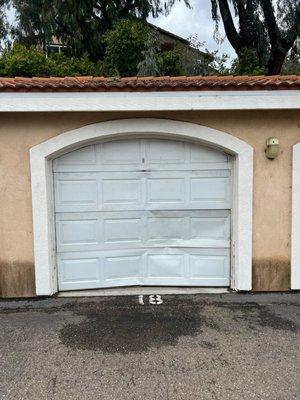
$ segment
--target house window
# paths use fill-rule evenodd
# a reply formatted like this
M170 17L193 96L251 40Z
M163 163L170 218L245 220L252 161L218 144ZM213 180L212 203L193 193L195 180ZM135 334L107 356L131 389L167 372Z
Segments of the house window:
M68 47L64 45L60 44L49 44L47 45L46 46L46 52L47 56L48 56L52 54L58 53L59 54L65 54L67 51Z

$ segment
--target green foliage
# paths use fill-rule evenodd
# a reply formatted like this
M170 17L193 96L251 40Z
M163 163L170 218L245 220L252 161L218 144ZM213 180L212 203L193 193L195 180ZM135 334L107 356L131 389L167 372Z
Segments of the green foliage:
M11 28L11 35L16 41L29 47L38 45L44 48L47 42L51 41L55 30L55 26L54 15L55 9L53 0L13 0L11 1L16 11L16 22Z
M232 46L235 50L239 59L234 68L241 73L250 73L255 74L262 71L271 75L280 73L283 67L284 61L300 34L300 0L211 0L212 6L212 17L215 22L216 26L215 38L220 42L219 29L220 20L222 19L227 37ZM248 67L245 63L248 60L250 63Z
M35 76L46 76L49 74L49 70L44 53L40 51L33 46L28 49L21 45L15 45L12 51L4 53L2 57L2 62L4 65L3 74L9 76L22 76L26 77Z
M143 76L149 75L160 76L167 75L171 76L182 75L186 72L183 65L184 53L178 49L170 51L161 51L157 38L153 31L143 22L135 20L121 20L115 24L114 28L105 35L104 42L106 45L106 53L102 64L102 71L105 76L134 76L138 75Z
M155 35L154 31L151 31L146 41L145 45L145 49L142 53L143 55L143 59L138 65L138 76L154 76L161 75L157 64L157 54L160 50L160 46L159 44L157 35Z
M258 57L254 49L244 48L240 53L238 58L234 61L232 65L231 70L234 75L263 75L265 72L264 68L261 67L259 61Z
M283 66L283 74L288 75L300 75L300 56L292 58L289 56L288 56Z
M178 47L173 50L165 52L161 51L157 36L152 31L147 42L146 50L143 52L144 59L139 65L139 71L138 75L143 76L156 76L171 75L169 76L184 75L190 76L197 75L205 75L220 74L225 75L229 73L229 69L226 65L229 57L227 54L220 54L216 51L210 52L208 49L204 48L205 43L199 41L197 35L193 36L189 39L189 46L185 47Z
M116 21L135 17L144 20L151 14L156 17L162 14L167 14L176 2L182 1L189 7L188 0L98 0L11 0L16 10L17 20L16 26L12 30L13 37L20 42L29 45L41 44L45 49L45 44L50 41L55 37L70 48L71 55L78 57L87 52L91 60L95 61L102 60L105 52L105 47L103 41L103 37L107 31L111 29Z
M160 77L161 76L176 76L185 75L186 73L184 69L183 62L183 55L181 51L177 49L177 50L164 51L157 54L156 57L156 61Z
M283 73L289 75L300 75L300 40L298 41L294 47L287 57L283 66Z
M5 51L2 53L2 57L0 57L0 76L4 76L6 75L5 72L5 64L4 55L6 51Z
M184 67L186 71L187 75L203 75L203 76L215 74L221 75L225 75L229 73L229 68L228 70L227 64L229 56L225 53L221 54L217 51L209 51L205 46L205 42L199 41L198 36L194 35L189 38L190 48L185 54L184 63Z
M116 76L135 76L138 72L138 65L142 62L150 33L150 28L144 23L137 20L120 20L115 24L113 29L107 32L107 33L104 37L104 42L106 46L106 51L102 66L105 75Z
M51 76L91 76L98 75L99 69L97 65L89 60L88 55L86 54L79 58L69 57L64 54L53 54L47 59L47 63Z
M207 50L203 52L194 48L178 48L168 51L162 51L157 36L154 31L142 22L137 20L120 20L105 36L104 41L106 45L106 53L103 61L95 63L90 60L87 54L77 57L70 57L63 53L50 53L48 58L43 51L33 46L27 48L23 45L16 44L11 51L4 51L0 60L0 75L5 76L73 76L88 75L97 76L101 75L110 76L144 76L148 75L159 76L196 75L201 74L206 75L219 72L224 72L226 58L219 57L215 51L211 53Z
M90 61L87 55L84 55L80 58L70 58L62 54L55 54L48 58L46 56L44 52L34 47L26 48L25 46L16 44L11 51L4 51L0 59L0 75L5 76L43 77L52 76L77 76L96 75L100 72L98 66Z

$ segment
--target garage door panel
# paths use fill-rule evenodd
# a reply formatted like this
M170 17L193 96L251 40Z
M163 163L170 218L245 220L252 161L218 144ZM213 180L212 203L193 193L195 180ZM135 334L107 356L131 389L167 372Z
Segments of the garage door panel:
M148 255L148 275L143 279L143 284L153 286L163 285L194 286L227 286L230 284L229 279L230 274L229 253L229 249L218 249L217 252L211 249L171 249L169 250L165 249L164 251L170 254ZM178 254L181 250L185 254ZM176 254L171 255L172 251ZM216 254L220 253L217 257Z
M87 167L91 166L92 167L97 165L96 151L96 147L92 145L93 146L87 146L71 152L64 155L58 158L53 161L53 171L59 170L63 170L68 169L74 170L74 165L76 169L81 169L83 165Z
M192 143L159 139L143 140L140 139L136 140L119 140L87 146L71 152L58 158L53 161L53 168L54 172L111 171L120 171L120 166L122 166L122 171L138 171L147 168L154 170L178 170L178 165L180 166L180 170L227 169L231 168L230 160L228 155L221 151L204 146L197 146Z
M103 200L102 201L103 208L110 207L110 205L120 205L139 208L142 204L142 179L128 179L124 178L122 179L103 179L102 182L100 180L100 185L102 185Z
M126 250L122 251L112 251L88 252L75 252L58 254L59 282L59 288L62 290L91 289L95 288L138 285L142 284L140 276L141 270L143 266L143 260L144 254L143 250Z
M81 218L83 219L71 220L62 220L57 223L57 234L58 242L62 245L80 246L89 244L96 245L100 244L98 240L99 228L99 220L95 218L96 219Z
M218 206L218 204L221 204L223 208L230 208L230 193L228 189L228 178L190 178L190 202L195 205L196 203L199 208L203 206L211 208L214 206Z
M127 212L69 213L57 214L57 248L58 252L71 251L90 251L105 249L118 249L150 247L219 247L228 248L230 244L230 216L227 210L208 211L160 211L156 212L146 211Z
M230 215L218 217L217 212L214 216L210 213L206 216L201 216L195 215L191 216L190 221L190 239L206 239L229 240L230 238Z
M143 242L143 225L142 216L139 218L128 218L127 214L119 215L117 212L114 217L110 218L106 216L102 217L104 224L103 240L103 244L112 245L114 244L119 245L122 243L126 245L126 246L130 243L135 246Z
M103 276L104 280L115 280L119 279L121 280L133 278L138 278L140 274L142 263L142 255L136 256L131 255L127 256L123 255L124 256L105 256L104 259L103 272Z
M198 254L195 254L190 256L190 277L193 279L206 279L208 278L213 279L222 278L228 275L229 271L229 260L227 255L214 256L210 256Z
M97 286L101 280L100 275L101 269L99 263L99 258L93 258L84 257L80 258L71 259L65 259L59 260L58 264L59 276L59 285L62 290L72 290L72 288L78 288L87 287L91 288Z
M181 141L168 141L161 139L140 139L136 140L119 140L91 145L64 155L53 162L57 254L60 290L71 290L134 285L199 286L229 286L230 272L231 164L229 156L222 151Z
M97 210L98 204L98 184L97 179L78 179L70 177L56 180L55 189L55 195L56 209L64 209L70 211L92 211Z
M229 171L180 171L125 173L55 173L55 208L57 212L95 211L132 210L203 209L229 209L231 201L230 190L231 184Z
M146 216L146 241L150 243L160 242L168 240L178 240L186 238L188 235L187 228L187 221L184 217L180 217L181 212L178 212L176 218L172 212L173 216L169 216L167 211L164 213L160 213L160 216L156 216L149 212Z
M183 142L160 140L150 140L146 142L146 154L145 152L146 164L151 166L154 164L163 164L161 165L170 164L175 164L175 165L187 163L187 155L186 148L187 144Z
M186 202L185 189L185 178L169 178L164 177L160 178L147 178L147 187L146 204L154 204L163 203L168 206L170 206L170 203L178 205L181 204L184 206Z
M174 285L185 286L227 286L229 282L229 249L219 249L215 251L211 249L189 249L149 249L117 251L112 252L106 251L90 253L89 257L84 253L66 253L59 256L59 285L61 290L69 290L100 287L109 287L133 285L163 285L170 286Z
M140 166L142 157L142 147L141 149L142 142L139 140L119 140L101 144L96 146L98 151L100 154L100 165L115 165L119 166L121 165Z
M220 163L224 164L228 163L229 159L228 161L229 156L223 152L218 150L207 147L201 146L195 146L191 145L189 148L190 152L190 160L191 164L204 164L202 163L209 164Z
M185 254L160 254L154 255L149 254L147 261L147 271L145 279L156 278L183 278L185 275Z

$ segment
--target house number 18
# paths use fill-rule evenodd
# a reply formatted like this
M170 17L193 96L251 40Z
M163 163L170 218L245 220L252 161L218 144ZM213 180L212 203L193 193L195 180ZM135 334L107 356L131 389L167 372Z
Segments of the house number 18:
M149 295L148 299L149 303L149 304L154 305L159 305L163 303L162 297L159 295ZM143 295L139 295L139 304L144 305L145 305L144 298L144 296Z

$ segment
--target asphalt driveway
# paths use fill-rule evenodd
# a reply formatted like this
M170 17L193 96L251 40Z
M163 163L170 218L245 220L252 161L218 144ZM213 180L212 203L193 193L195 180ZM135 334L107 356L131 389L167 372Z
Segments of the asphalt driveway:
M162 296L163 304L149 304L149 296L140 299L136 296L124 297L65 299L49 299L30 301L0 301L0 399L19 400L69 399L134 400L155 400L248 399L260 399L285 400L300 399L300 293L287 294L249 295L245 294ZM150 302L161 303L159 298L153 297Z

